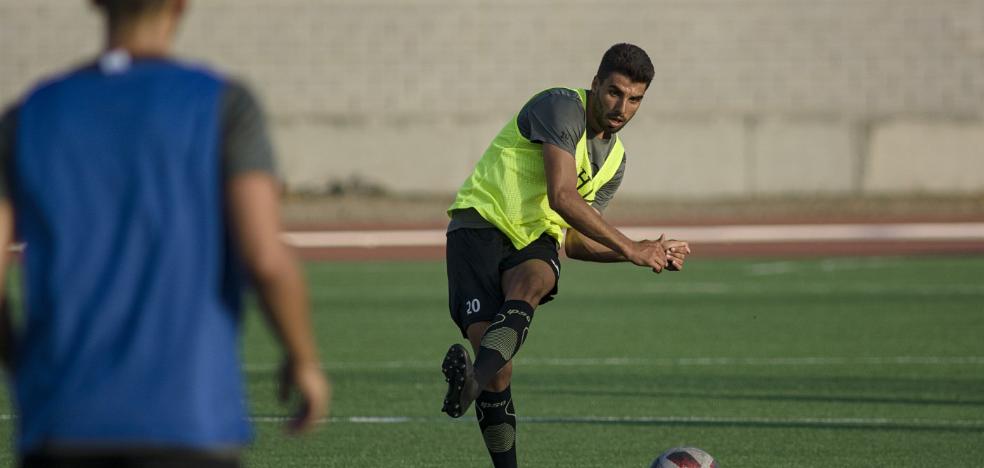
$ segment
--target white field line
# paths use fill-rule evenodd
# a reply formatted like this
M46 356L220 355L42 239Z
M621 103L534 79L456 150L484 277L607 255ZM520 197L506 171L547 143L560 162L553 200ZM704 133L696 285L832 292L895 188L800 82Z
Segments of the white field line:
M824 224L802 225L753 225L630 227L620 229L629 237L639 239L647 238L654 239L664 232L669 237L684 239L696 243L744 243L817 241L984 241L984 223L902 223L898 224ZM283 235L286 242L299 248L392 247L440 246L445 244L445 229L422 229L416 230L324 231L303 231L287 232Z
M890 257L886 256L873 258L836 258L822 260L817 267L808 268L817 268L821 271L826 273L844 271L850 271L880 269L898 267L903 261L902 257ZM753 276L783 275L805 270L803 263L784 261L765 262L755 263L746 266L746 270Z
M519 416L518 420L525 423L596 424L701 424L785 426L840 427L919 427L976 429L984 430L984 420L950 420L913 418L909 419L869 418L789 418L743 417L687 416L621 416L527 417ZM332 417L320 422L364 424L393 424L462 422L444 417L378 416L356 416L352 417ZM250 419L256 423L285 423L290 418L278 416L257 416Z
M525 417L519 416L518 421L528 423L580 424L705 424L783 426L840 427L921 427L984 430L984 420L960 420L865 418L787 418L741 417L687 416L643 416L639 417L625 416ZM383 424L434 423L461 422L465 420L451 420L445 417L397 416L352 416L350 417L333 417L319 420L320 423ZM286 423L290 418L283 416L254 416L249 419L257 424L275 424ZM0 421L11 421L17 418L12 414L0 414Z
M516 364L520 366L539 367L606 367L629 366L656 367L743 366L759 367L782 366L791 366L902 365L944 366L951 365L984 365L984 356L953 356L949 357L929 356L896 356L892 357L826 357L750 358L722 357L687 358L635 358L621 357L597 358L516 358ZM440 360L394 360L365 362L343 361L328 362L324 367L329 370L419 369L436 368ZM270 372L279 368L278 364L248 364L243 366L244 372Z
M932 240L945 241L968 240L984 240L984 223L903 223L901 224L827 224L805 225L746 225L691 227L641 228L627 228L622 231L631 238L657 238L659 234L665 232L668 236L699 242L773 242L796 241L844 241L867 240L873 241L902 240Z
M669 237L687 240L694 243L742 243L840 241L984 241L984 223L902 223L898 224L824 224L802 225L742 225L696 226L632 227L619 228L629 237L640 239L654 239L665 233ZM315 248L436 247L445 245L445 229L419 229L409 230L294 231L284 233L283 238L288 244L300 248ZM20 251L24 249L23 243L10 246L10 251Z
M741 243L839 241L984 241L984 223L902 223L898 224L824 224L802 225L745 225L695 226L633 227L620 228L628 237L640 239L656 239L662 234L695 243ZM411 230L292 231L283 233L283 238L288 244L300 248L315 248L436 247L445 245L445 229L420 229ZM14 244L9 247L9 251L23 251L24 244Z
M951 294L984 295L984 283L978 284L965 283L912 285L906 284L892 284L857 282L846 284L827 284L816 282L782 287L781 292L789 294L820 295L839 293L862 294L896 294L938 296ZM632 293L655 293L671 295L714 294L752 295L756 294L775 294L777 290L774 286L765 283L752 284L696 283L671 284L649 283L627 289ZM766 275L760 271L748 269L748 275L753 277ZM608 290L609 294L621 291L616 286ZM809 271L805 268L795 271ZM776 275L789 273L772 273Z

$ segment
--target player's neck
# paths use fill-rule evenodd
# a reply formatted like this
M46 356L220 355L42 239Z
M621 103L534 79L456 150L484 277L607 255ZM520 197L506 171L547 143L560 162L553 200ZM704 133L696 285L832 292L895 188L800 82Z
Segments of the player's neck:
M174 25L168 18L159 17L143 19L132 24L122 25L112 28L107 32L106 50L122 50L134 57L156 57L169 55L171 51L174 33Z

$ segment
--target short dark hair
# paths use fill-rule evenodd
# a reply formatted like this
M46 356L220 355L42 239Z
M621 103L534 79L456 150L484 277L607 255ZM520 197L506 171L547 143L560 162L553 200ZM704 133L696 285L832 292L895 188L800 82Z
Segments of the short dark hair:
M620 43L614 45L607 50L603 56L596 75L599 80L605 80L612 72L618 72L626 76L634 82L643 83L648 87L655 74L654 67L649 57L643 49L635 45L626 43Z
M94 0L95 5L105 14L111 24L119 24L124 21L139 17L147 13L158 11L166 4L168 0Z

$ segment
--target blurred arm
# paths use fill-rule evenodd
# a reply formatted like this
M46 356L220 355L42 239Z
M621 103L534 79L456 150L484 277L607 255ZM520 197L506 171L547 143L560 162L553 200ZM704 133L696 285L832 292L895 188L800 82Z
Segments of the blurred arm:
M306 430L327 413L330 387L324 377L312 331L308 298L305 281L295 258L280 238L279 199L277 183L271 175L257 170L234 175L227 183L227 194L232 230L239 247L239 251L253 277L262 308L287 354L284 378L288 384L296 385L305 401L301 412L291 425L294 430ZM281 398L285 397L286 386L282 386Z
M0 367L7 370L12 368L14 341L13 321L6 296L6 277L11 254L9 248L13 241L13 223L14 219L12 206L8 199L0 199Z
M0 368L11 369L15 347L13 321L6 296L6 278L11 256L10 248L14 240L14 214L10 195L9 162L13 157L16 124L18 110L16 106L12 106L0 116Z

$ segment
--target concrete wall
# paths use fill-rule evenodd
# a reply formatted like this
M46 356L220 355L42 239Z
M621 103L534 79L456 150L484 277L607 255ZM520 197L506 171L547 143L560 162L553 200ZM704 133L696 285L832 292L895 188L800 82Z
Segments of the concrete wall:
M937 121L891 121L878 126L872 136L864 173L864 187L873 192L896 192L901 186L916 193L962 192L980 192L984 187L981 182L981 174L984 167L984 126L977 122L949 122Z
M652 57L658 73L636 120L624 131L631 167L623 191L636 195L690 198L712 196L984 192L984 0L635 0L631 1L563 0L194 0L179 40L178 52L189 59L204 60L249 82L267 104L291 189L315 192L354 181L398 192L450 192L463 180L493 134L532 93L552 85L588 86L602 52L614 42L627 41L642 45ZM38 77L92 56L100 46L99 21L82 0L0 0L0 102L12 102Z

